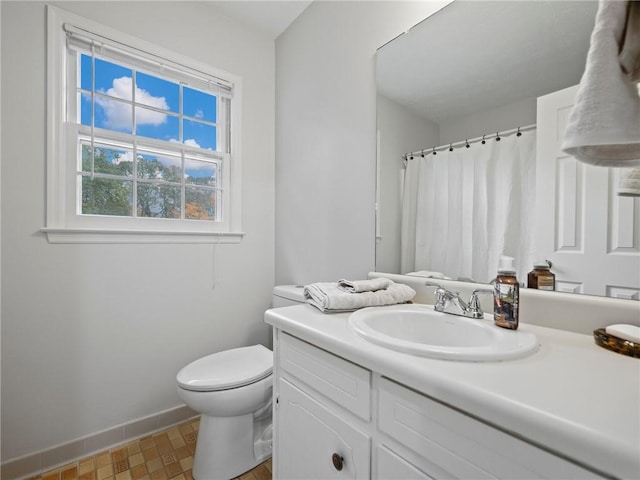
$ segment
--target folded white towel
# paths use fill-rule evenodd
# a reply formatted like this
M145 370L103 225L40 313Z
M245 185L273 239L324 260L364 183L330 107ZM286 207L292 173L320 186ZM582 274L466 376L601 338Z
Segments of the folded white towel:
M392 280L385 278L373 278L375 279L350 281L351 280L342 279L338 281L338 287L343 290L350 293L357 293L382 290L387 288L394 283Z
M620 177L617 193L618 196L631 196L635 197L640 196L640 168L633 168L625 174Z
M403 284L393 283L385 289L376 291L371 291L359 293L348 293L338 287L338 282L319 282L308 285L304 287L304 294L308 303L327 313L350 312L364 307L390 305L410 302L415 297L416 293L411 287Z
M637 86L631 81L631 77L623 72L618 58L627 17L627 2L604 0L600 0L585 69L578 91L575 104L570 114L561 149L566 153L585 163L610 167L623 167L640 166L640 98Z

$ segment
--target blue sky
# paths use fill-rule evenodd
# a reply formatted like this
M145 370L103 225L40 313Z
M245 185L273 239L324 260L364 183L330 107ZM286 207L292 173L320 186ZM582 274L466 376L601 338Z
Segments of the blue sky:
M136 107L136 134L169 141L179 141L179 117L180 89L178 84L137 70L135 87ZM132 70L128 68L95 58L95 90L111 98L96 96L95 115L95 126L132 134L131 120L132 116L131 105L115 99L132 100ZM183 143L199 147L216 150L216 128L198 120L216 122L216 96L184 86L183 91L183 113L192 119L185 118L183 122ZM91 91L91 57L83 54L81 58L81 88L86 91ZM82 95L81 108L81 120L83 124L90 125L91 106L91 95ZM163 111L163 113L143 107L150 106Z
M179 139L180 86L176 83L136 70L135 100L136 134L167 141L181 141L185 144L212 150L216 150L216 127L200 121L216 122L216 96L186 86L182 88L184 117L183 122L183 138ZM131 100L133 89L133 69L95 58L95 91L107 96L95 96L95 126L126 133L132 133L132 105L117 99ZM198 177L210 177L213 182L216 176L216 164L188 159L185 163L185 176ZM91 70L92 64L90 55L81 54L81 89L90 92L92 79ZM91 122L91 93L82 93L81 99L81 123L88 126ZM138 154L147 159L153 158L168 166L181 164L180 156L162 156L146 153L140 148ZM112 161L132 160L133 152L117 149L110 149ZM155 111L144 107L154 107Z

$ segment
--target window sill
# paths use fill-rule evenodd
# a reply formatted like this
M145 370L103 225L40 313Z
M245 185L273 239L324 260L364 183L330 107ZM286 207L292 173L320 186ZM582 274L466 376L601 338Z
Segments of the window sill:
M147 231L104 229L80 229L58 228L43 228L39 231L46 233L49 243L56 244L229 244L240 243L245 233L241 232L222 232L218 233L212 232L184 231Z

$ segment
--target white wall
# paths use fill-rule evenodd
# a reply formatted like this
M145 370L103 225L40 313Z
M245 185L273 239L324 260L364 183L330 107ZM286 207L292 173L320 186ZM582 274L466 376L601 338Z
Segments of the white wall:
M376 243L376 262L375 269L380 272L401 273L400 251L401 247L401 179L404 175L402 154L412 152L439 145L439 125L416 115L408 109L382 95L377 95L377 124L379 139L378 166L379 172L378 190L379 214L379 233L381 237Z
M46 63L45 6L40 2L2 2L2 251L2 456L5 461L182 404L176 394L175 375L181 367L202 355L236 346L269 341L262 314L269 305L274 275L274 165L275 47L272 40L217 14L213 6L203 2L60 2L63 8L243 77L243 137L242 226L247 235L238 245L50 245L39 231L45 220L45 100Z
M504 131L537 123L536 118L537 99L534 97L515 102L464 117L441 122L439 146L462 141L467 139L480 137L485 134L494 134L499 131Z
M375 56L376 49L449 2L313 2L276 41L276 283L305 283L343 278L364 278L375 266L376 119Z

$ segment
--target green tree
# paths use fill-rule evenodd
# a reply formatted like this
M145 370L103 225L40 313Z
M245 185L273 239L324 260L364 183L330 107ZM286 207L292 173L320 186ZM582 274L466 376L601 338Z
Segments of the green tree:
M82 214L91 214L127 216L132 215L132 191L133 185L131 181L109 179L96 177L82 176ZM131 176L131 167L131 162L112 162L109 158L110 151L94 147L93 172L113 174L123 176ZM90 147L83 146L83 154L82 163L84 172L91 172L91 154Z
M174 218L180 218L181 199L179 186L153 183L143 181L138 183L137 198L137 215L147 217ZM181 169L175 166L165 165L156 159L148 159L142 156L138 156L137 173L138 179L145 180L161 180L169 182L180 183L180 175Z
M123 158L122 150L94 147L93 166L90 146L83 146L82 170L86 173L106 174L121 177L123 180L84 175L82 179L82 214L132 216L134 164L130 159ZM181 218L181 179L182 171L180 167L163 163L157 159L138 155L136 169L137 181L137 199L136 212L139 217ZM186 189L185 218L191 219L210 220L215 218L216 202L215 192L209 189L198 187L215 185L215 178L189 176L185 181L191 186Z

